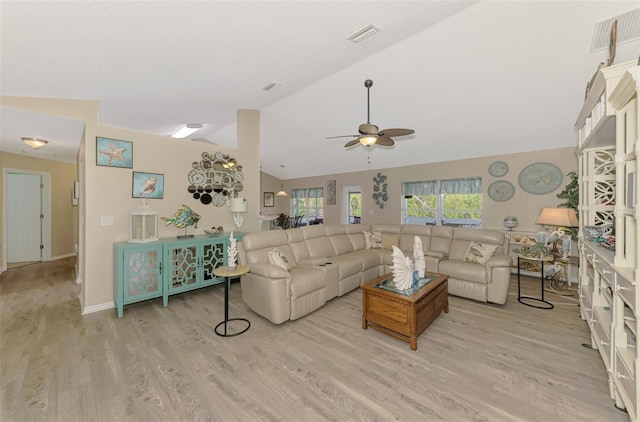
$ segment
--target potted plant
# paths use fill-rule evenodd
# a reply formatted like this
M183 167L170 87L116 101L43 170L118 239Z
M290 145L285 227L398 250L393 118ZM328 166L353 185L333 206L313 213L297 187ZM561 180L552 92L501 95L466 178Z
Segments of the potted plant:
M565 186L564 190L557 195L558 198L565 201L557 205L560 207L573 208L576 213L576 215L579 219L578 207L579 203L579 193L578 176L576 172L572 171L566 175L570 178L570 182ZM567 229L571 234L572 240L577 241L578 228L569 228Z

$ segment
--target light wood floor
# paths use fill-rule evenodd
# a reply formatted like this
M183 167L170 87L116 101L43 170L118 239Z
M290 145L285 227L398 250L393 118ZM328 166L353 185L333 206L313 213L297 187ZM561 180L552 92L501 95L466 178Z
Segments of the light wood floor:
M628 416L613 407L600 354L580 345L590 340L586 323L580 319L576 302L548 294L548 298L559 304L554 310L539 310L519 304L515 299L515 277L507 305L501 306L485 304L450 296L450 313L441 315L418 339L418 351L411 351L408 344L374 330L361 329L361 290L330 301L325 307L304 318L277 326L252 313L241 300L239 283L233 283L230 294L230 317L248 317L252 328L238 337L222 338L213 333L213 327L223 319L223 289L220 285L172 297L166 309L159 299L126 306L123 319L117 319L115 309L81 316L73 272L73 258L8 270L0 276L1 394L0 421L407 421L628 421ZM539 280L524 278L528 292L539 293Z

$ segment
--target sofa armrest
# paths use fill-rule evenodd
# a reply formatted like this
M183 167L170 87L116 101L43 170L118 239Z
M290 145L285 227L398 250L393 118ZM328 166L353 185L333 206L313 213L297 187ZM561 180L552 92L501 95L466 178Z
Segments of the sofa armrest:
M255 264L249 264L250 272L256 275L261 276L267 278L286 279L291 277L290 272L282 268L272 264L267 264L257 263Z
M511 267L512 261L512 259L510 255L503 254L501 255L496 255L490 258L488 262L485 264L487 268L498 267Z

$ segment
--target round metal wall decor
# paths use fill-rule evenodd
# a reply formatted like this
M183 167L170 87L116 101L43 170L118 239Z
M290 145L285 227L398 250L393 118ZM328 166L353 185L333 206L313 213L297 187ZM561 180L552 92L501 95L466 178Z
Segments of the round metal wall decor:
M536 195L541 195L550 193L557 189L561 184L563 179L563 173L558 167L553 164L545 162L538 162L529 165L522 170L519 175L518 180L519 185L525 192Z
M508 173L509 167L507 163L503 161L495 161L490 165L488 170L490 175L496 177L500 177L504 176Z
M187 175L188 186L187 189L194 199L206 205L211 204L218 207L224 206L230 199L238 197L238 192L242 191L244 187L242 183L244 179L244 174L242 170L242 166L237 163L236 159L230 158L228 154L221 152L217 152L213 155L206 152L202 152L200 161L193 162L190 170Z
M488 189L488 193L489 197L495 201L500 202L504 202L510 200L514 196L515 192L515 188L513 184L507 181L500 180L492 183Z

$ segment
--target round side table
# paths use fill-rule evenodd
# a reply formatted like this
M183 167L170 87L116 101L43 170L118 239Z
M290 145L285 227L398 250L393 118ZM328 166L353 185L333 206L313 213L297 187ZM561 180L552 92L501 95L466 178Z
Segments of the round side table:
M517 270L518 292L518 302L531 307L543 309L553 309L554 305L544 299L544 262L553 262L554 260L553 256L533 257L528 257L519 254L517 257ZM525 296L521 295L520 282L520 260L522 259L532 261L539 262L541 267L541 273L540 277L541 287L541 297L537 298L532 296ZM525 301L532 301L535 303L528 303Z
M226 266L222 266L214 269L214 275L218 277L224 277L225 291L225 320L216 325L214 330L217 335L225 337L229 337L236 336L245 332L250 328L250 321L244 318L229 318L228 313L228 295L230 280L231 278L238 277L249 272L249 267L245 265L238 265L234 268L230 269ZM240 331L232 333L228 333L227 328L227 323L231 321L242 321L246 322L246 327ZM220 326L224 326L224 333L219 332Z

